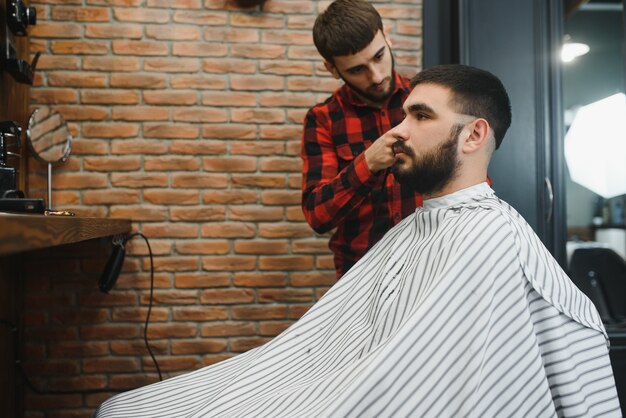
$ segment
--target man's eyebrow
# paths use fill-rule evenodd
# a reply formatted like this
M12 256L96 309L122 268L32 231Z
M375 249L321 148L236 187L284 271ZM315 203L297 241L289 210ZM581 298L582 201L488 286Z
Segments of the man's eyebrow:
M407 107L407 112L410 113L425 112L429 113L434 114L435 112L431 107L423 103L416 103Z
M355 66L347 68L346 71L350 72L360 68L361 67L363 67L363 65L361 64ZM386 45L382 47L374 54L374 58L375 57L379 55L385 50L386 46Z

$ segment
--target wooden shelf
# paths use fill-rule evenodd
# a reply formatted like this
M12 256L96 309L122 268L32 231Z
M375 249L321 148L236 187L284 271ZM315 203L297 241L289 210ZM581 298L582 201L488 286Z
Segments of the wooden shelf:
M4 213L0 213L0 255L10 254L37 249L78 242L96 238L129 233L131 229L131 221L123 219L97 218L62 216L28 215Z

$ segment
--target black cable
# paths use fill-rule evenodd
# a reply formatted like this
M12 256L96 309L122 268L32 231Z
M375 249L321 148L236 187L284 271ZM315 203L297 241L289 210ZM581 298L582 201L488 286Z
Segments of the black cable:
M145 241L147 245L149 253L150 263L150 296L149 301L148 312L146 318L144 330L144 341L151 357L153 361L159 377L159 381L162 381L162 375L157 361L155 357L149 344L147 335L150 317L153 304L154 282L154 277L153 256L149 242L146 236L139 232L137 232L128 236L124 241L124 243L128 242L131 239L136 236L141 236Z

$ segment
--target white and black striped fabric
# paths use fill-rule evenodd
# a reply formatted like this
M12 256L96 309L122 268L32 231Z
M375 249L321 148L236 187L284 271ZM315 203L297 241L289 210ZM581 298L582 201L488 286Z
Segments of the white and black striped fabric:
M593 305L571 282L520 215L496 197L488 185L483 183L442 198L428 200L412 215L396 226L295 324L267 344L216 365L115 396L102 404L96 417L481 417L621 417L607 346L606 332Z

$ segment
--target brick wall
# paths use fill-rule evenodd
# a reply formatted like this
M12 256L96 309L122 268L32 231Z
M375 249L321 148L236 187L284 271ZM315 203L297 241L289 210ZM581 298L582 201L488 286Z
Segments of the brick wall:
M81 215L133 219L133 228L149 237L154 256L155 276L154 309L148 335L166 377L193 370L265 343L298 318L334 283L334 272L326 236L317 236L305 222L300 208L301 164L299 156L302 121L306 110L340 85L326 72L312 43L311 28L316 15L329 1L268 0L263 8L241 9L231 0L31 0L38 13L38 24L31 29L31 52L42 51L31 99L32 106L53 105L66 119L74 136L73 153L66 165L53 168L54 207L71 209ZM45 395L27 391L26 402L29 417L82 417L112 393L156 381L156 373L141 337L149 298L149 258L142 238L132 240L118 285L108 296L98 292L95 284L109 245L84 244L41 254L27 270L25 365L39 388L111 390L100 394ZM414 75L421 62L421 0L373 1L383 16L401 74ZM46 196L45 167L30 159L30 195Z

